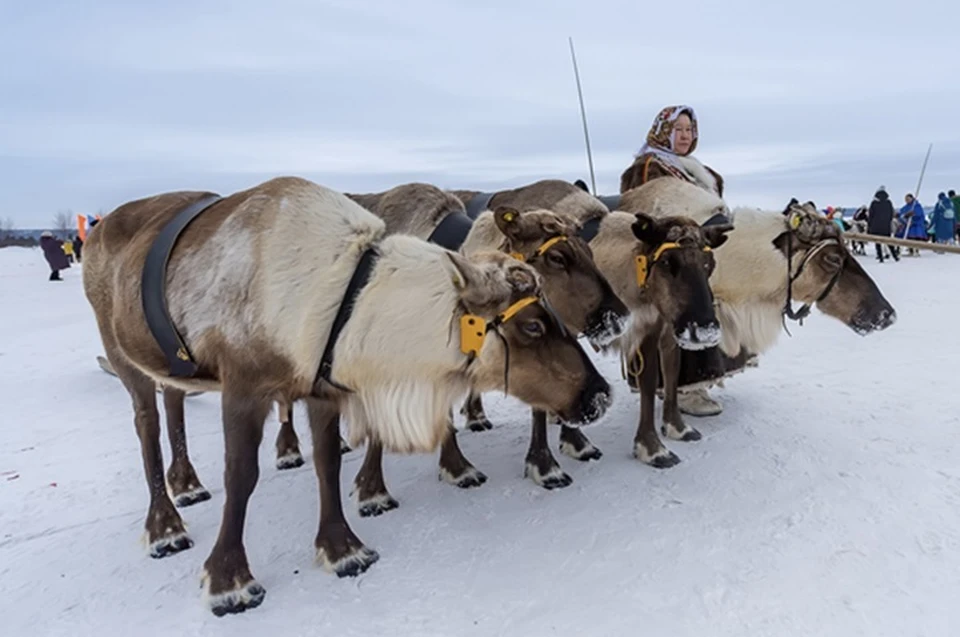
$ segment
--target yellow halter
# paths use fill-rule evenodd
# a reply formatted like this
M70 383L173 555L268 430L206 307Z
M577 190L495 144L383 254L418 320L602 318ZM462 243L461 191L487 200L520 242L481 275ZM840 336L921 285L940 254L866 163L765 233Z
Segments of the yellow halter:
M645 287L649 274L649 270L652 264L656 263L667 250L678 249L682 246L675 242L667 242L660 245L650 258L646 255L639 255L635 257L636 265L636 277L638 286L642 288ZM711 248L708 246L703 247L703 252L710 252Z
M531 259L536 256L541 256L551 247L561 241L567 241L569 237L562 235L551 238L546 241L534 251L534 254L530 257ZM520 253L511 251L510 256L518 260L523 261L528 260Z
M486 334L489 330L510 320L526 307L540 301L537 296L529 296L515 302L488 323L484 318L471 314L464 314L460 319L461 335L461 351L465 354L479 355L485 339Z

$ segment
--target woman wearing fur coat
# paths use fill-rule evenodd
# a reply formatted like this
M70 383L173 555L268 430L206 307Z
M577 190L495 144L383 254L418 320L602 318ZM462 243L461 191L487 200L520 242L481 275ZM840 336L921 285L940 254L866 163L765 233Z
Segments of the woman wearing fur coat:
M694 109L687 105L672 105L664 108L658 113L647 135L645 142L636 155L633 163L621 174L620 194L658 178L678 178L694 184L722 198L724 191L724 180L718 172L703 164L693 156L699 141L698 121ZM726 356L717 347L697 352L681 350L681 368L678 395L678 406L682 412L697 416L709 416L721 413L723 407L707 393L707 387L722 379L725 375L742 370L748 362L755 365L753 355L744 351L734 360ZM638 391L639 378L628 373L628 381L632 390ZM640 369L634 356L628 363L627 370Z

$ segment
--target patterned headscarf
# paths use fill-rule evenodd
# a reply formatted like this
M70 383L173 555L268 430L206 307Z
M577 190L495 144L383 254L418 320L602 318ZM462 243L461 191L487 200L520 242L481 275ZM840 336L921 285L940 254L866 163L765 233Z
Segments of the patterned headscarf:
M697 146L699 136L697 119L694 109L687 105L672 105L662 109L655 119L647 135L646 142L637 153L636 158L648 153L655 156L666 169L678 177L710 189L708 185L703 183L703 179L698 179L691 171L691 164L696 164L701 173L706 173L700 162L691 156ZM673 151L675 135L674 126L677 119L681 114L686 114L690 118L692 126L692 142L689 150L683 157Z
M694 109L687 105L674 105L663 108L656 117L648 133L645 146L648 150L641 149L640 153L649 152L649 147L675 154L674 145L675 134L674 127L676 120L680 115L685 114L690 118L692 125L692 144L686 155L690 155L696 150L698 141L698 130L697 119Z

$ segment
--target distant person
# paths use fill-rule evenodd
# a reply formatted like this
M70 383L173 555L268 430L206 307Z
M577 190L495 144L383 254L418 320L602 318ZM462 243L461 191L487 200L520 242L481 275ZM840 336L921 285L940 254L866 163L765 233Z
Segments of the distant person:
M49 281L60 281L64 280L60 276L60 271L70 267L67 257L63 249L63 242L52 235L51 231L45 231L41 234L40 245L51 270Z
M75 255L77 263L81 263L81 258L83 242L81 238L78 235L74 237L74 247Z
M890 237L893 231L893 224L895 212L885 188L881 185L869 207L867 214L867 233L871 235ZM884 263L885 257L882 243L875 243L877 259L880 263ZM895 261L899 261L899 255L895 247L891 247L891 254Z
M950 189L948 195L953 203L956 216L956 225L955 232L957 241L960 242L960 196L957 195L955 190Z
M909 239L919 241L927 241L926 217L922 204L909 193L905 195L905 205L900 209L898 217L903 224L903 232L901 238ZM919 255L919 250L915 248L908 248L909 254Z
M935 243L942 244L953 244L956 230L956 212L953 203L946 193L940 192L938 195L938 200L932 216L932 223L933 235Z
M868 226L868 207L862 204L854 214L852 218L852 225L855 232L861 234L866 234ZM853 253L866 256L866 244L862 241L856 240L852 242Z
M69 263L74 263L74 247L72 239L68 238L63 241L62 247L63 251L67 258Z

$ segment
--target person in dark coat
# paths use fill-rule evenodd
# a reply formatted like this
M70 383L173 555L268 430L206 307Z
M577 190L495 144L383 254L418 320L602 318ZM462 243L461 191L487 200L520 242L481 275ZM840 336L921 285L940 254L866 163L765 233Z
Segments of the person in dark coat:
M40 245L51 270L49 281L62 281L59 271L70 267L67 257L62 248L64 242L54 237L50 231L45 231L41 234Z
M81 263L81 258L83 242L79 235L78 235L73 238L75 256L77 263Z
M882 185L877 191L867 213L867 234L890 237L892 233L895 213L893 206L885 189ZM877 260L882 263L885 259L882 244L875 242ZM891 245L891 253L895 261L899 261L898 249Z

